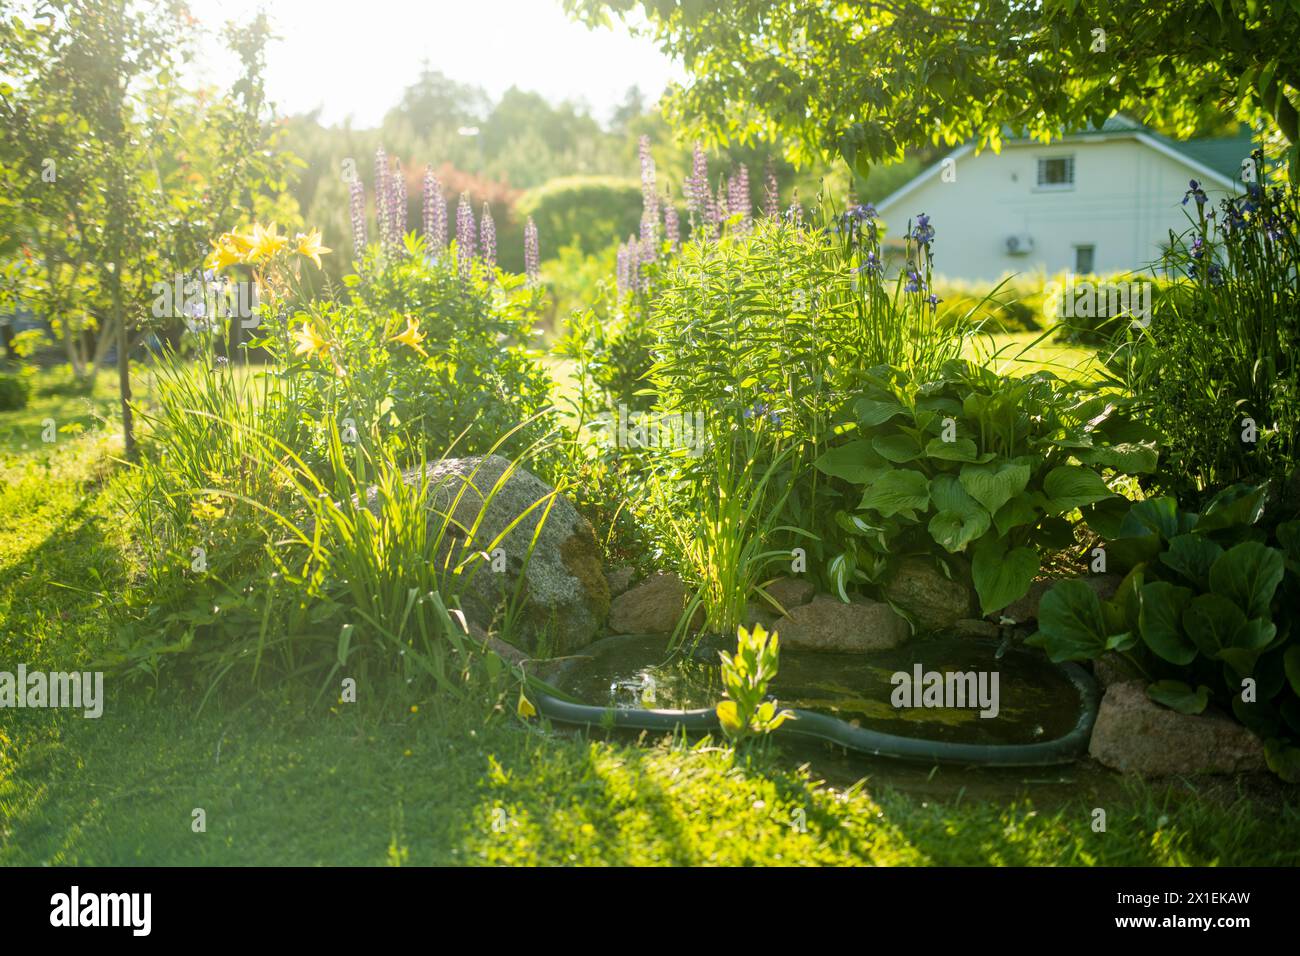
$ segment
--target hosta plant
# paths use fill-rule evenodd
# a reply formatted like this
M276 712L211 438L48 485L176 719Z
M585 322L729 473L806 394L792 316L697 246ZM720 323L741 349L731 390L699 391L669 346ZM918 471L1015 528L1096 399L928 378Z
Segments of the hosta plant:
M879 367L864 376L861 389L843 410L838 440L816 460L817 469L837 480L842 491L832 531L840 548L829 563L829 578L845 600L849 584L875 584L885 578L891 559L910 553L968 556L972 581L984 614L996 612L1025 594L1040 567L1039 550L1070 547L1081 508L1089 512L1115 496L1102 472L1142 473L1152 471L1158 461L1151 430L1128 418L1117 399L1080 390L1045 372L1011 379L963 361L951 361L931 380L916 379L890 367Z

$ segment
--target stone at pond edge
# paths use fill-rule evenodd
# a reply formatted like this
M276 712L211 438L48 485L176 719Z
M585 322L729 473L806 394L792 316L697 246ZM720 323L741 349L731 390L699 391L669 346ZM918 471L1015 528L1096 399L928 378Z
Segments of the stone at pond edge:
M609 630L617 634L652 634L673 632L689 600L687 588L677 575L669 572L659 572L633 586L612 601L609 618Z
M781 577L768 584L765 589L768 595L787 611L794 607L806 604L813 599L815 592L815 587L810 581L789 577ZM756 603L775 612L770 603L758 597Z
M1140 675L1135 667L1126 660L1114 652L1107 652L1100 657L1092 661L1092 672L1099 685L1103 690L1114 684L1140 679Z
M1147 777L1160 777L1179 774L1221 774L1260 770L1266 767L1263 745L1248 729L1220 713L1185 715L1157 704L1147 696L1145 681L1137 680L1111 684L1105 692L1093 730L1089 748L1090 756L1111 769Z
M932 561L922 558L910 557L903 560L885 586L884 592L889 601L908 612L915 620L920 630L930 632L949 630L957 621L971 617L976 612L973 589L960 580L950 580Z
M980 619L966 618L954 622L950 630L954 636L966 638L989 639L998 639L1001 635L1001 629L994 623Z
M430 507L447 510L464 487L452 517L464 527L472 527L485 498L491 494L472 546L483 550L517 518L541 500L497 545L504 551L505 571L495 573L488 562L477 563L459 599L470 622L488 631L496 625L522 574L524 603L510 639L533 653L565 654L586 646L602 632L610 601L598 546L592 528L565 497L556 494L548 512L544 499L555 490L525 469L517 468L492 495L493 488L511 465L503 456L443 459L427 465ZM546 519L530 557L527 553L543 515ZM419 480L418 468L403 474L408 484ZM367 491L367 505L373 508L377 491L373 487Z
M1042 597L1062 579L1043 578L1032 582L1030 589L1025 595L994 616L1009 618L1017 622L1037 620ZM1100 600L1108 600L1113 597L1122 579L1118 574L1093 574L1080 577L1097 595Z
M778 631L782 648L832 652L866 652L890 649L904 643L910 636L910 625L886 603L857 598L849 605L830 595L818 595L808 604L792 608L787 616L776 621L773 626Z
M634 577L634 569L625 565L615 567L606 571L605 575L611 598L616 597L626 591L630 587Z

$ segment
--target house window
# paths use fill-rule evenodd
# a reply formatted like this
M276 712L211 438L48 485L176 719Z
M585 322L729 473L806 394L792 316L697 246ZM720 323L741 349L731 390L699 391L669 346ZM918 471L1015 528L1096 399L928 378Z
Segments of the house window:
M1094 273L1095 259L1095 245L1080 245L1074 247L1075 253L1075 273L1079 275L1087 275Z
M1075 179L1074 164L1074 156L1063 156L1065 157L1039 158L1037 162L1037 184L1039 188L1048 189L1069 189L1073 187Z

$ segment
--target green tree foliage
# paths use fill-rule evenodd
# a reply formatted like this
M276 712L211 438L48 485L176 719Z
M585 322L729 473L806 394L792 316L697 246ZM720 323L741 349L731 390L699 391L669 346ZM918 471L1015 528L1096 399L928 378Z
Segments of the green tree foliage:
M589 255L607 247L613 239L619 239L637 231L642 211L641 185L639 181L606 176L594 177L576 176L556 179L537 189L531 190L522 197L518 206L518 215L524 219L531 216L537 224L540 235L546 237L563 237Z
M796 159L838 154L858 169L900 156L905 147L971 139L996 150L1007 126L1017 134L1054 135L1064 128L1101 123L1117 110L1130 110L1151 124L1185 133L1220 120L1225 111L1247 118L1268 115L1292 145L1300 139L1294 98L1300 90L1300 4L1254 0L1215 0L1192 3L1161 0L1045 0L1037 5L1003 0L842 0L826 3L773 4L767 0L566 0L567 9L591 24L608 24L639 7L660 47L684 60L692 81L671 91L668 113L720 138L785 137Z
M134 3L129 0L51 0L34 20L6 5L0 20L0 58L5 62L7 82L0 86L1 147L6 187L0 217L33 261L24 295L61 331L75 370L93 377L94 362L103 357L110 342L117 351L127 453L134 454L128 357L146 335L176 325L177 316L154 315L155 285L200 267L210 237L233 223L239 207L249 208L262 189L283 190L264 114L263 51L269 33L264 19L231 28L227 38L240 70L224 97L188 91L178 84L175 73L195 39L192 20L181 3L166 2Z

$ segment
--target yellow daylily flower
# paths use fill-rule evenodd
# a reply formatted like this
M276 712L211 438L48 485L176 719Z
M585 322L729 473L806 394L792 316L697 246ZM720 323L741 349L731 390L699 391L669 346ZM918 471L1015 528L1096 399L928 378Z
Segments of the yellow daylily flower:
M320 255L333 251L322 245L320 229L314 229L307 234L299 233L296 238L296 244L294 251L299 255L312 260L317 268L321 268Z
M226 233L221 237L221 241L228 244L241 253L246 254L252 249L254 240L253 233L240 233L231 231Z
M327 356L329 349L329 342L319 335L312 323L304 323L297 331L294 336L296 344L294 350L297 355L318 355L322 357Z
M213 250L204 262L207 267L216 271L220 271L230 265L239 264L244 261L244 254L229 241L230 234L226 234L218 240L212 241Z
M288 237L279 235L277 224L273 223L268 228L258 224L254 225L248 257L252 261L264 261L269 259L283 248L288 241Z
M427 352L421 347L421 342L425 339L425 335L419 332L419 320L407 315L407 327L399 334L392 337L389 341L397 342L409 346L421 354L427 356Z

